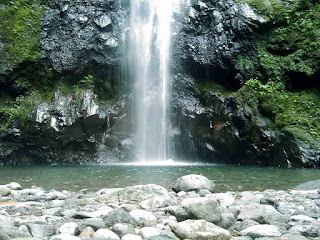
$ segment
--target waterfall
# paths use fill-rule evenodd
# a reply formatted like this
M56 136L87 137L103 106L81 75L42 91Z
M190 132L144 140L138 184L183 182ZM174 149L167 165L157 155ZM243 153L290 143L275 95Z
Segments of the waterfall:
M128 53L130 74L135 84L135 95L136 135L136 153L138 160L145 161L154 160L158 160L162 161L170 158L170 135L169 137L170 125L169 117L170 111L170 73L169 69L170 55L171 29L172 16L174 8L176 4L174 0L131 0L130 33Z

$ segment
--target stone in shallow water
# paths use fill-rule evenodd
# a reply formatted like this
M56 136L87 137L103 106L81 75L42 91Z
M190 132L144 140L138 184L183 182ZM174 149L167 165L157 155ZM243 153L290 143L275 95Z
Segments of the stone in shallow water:
M312 181L301 184L293 188L293 190L313 190L320 189L320 180L315 180L317 181Z
M281 235L281 234L278 227L272 225L268 225L264 224L265 225L258 225L252 226L240 232L241 235L245 236L249 236L253 238L266 237L280 237Z
M187 192L188 191L199 191L202 189L206 189L210 191L210 192L214 192L215 188L215 184L212 181L205 177L200 175L192 174L191 175L187 175L179 178L175 181L173 189L176 192L183 191Z
M10 195L10 190L7 186L1 185L0 186L0 197L5 197L9 195Z
M15 182L10 182L12 183L5 185L11 190L22 190L22 188L20 184Z
M201 239L207 240L214 239L225 240L229 240L231 237L229 231L219 227L212 223L208 222L204 220L187 220L182 222L176 223L170 223L169 225L171 229L179 238L186 239L194 240Z

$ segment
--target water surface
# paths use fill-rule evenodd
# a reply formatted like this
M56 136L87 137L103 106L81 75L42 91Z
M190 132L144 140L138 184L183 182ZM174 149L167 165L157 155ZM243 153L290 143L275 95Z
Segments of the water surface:
M151 166L129 165L91 165L89 166L34 166L12 167L0 167L0 184L5 184L13 181L18 182L25 188L30 187L33 185L40 186L47 190L52 189L78 191L82 189L87 189L91 191L95 191L104 188L124 187L133 185L153 183L171 189L175 180L183 175L192 174L201 174L215 181L217 192L234 191L257 190L262 191L267 189L286 190L305 182L320 179L320 169L292 169L292 170L268 168L225 166L214 165L166 166Z

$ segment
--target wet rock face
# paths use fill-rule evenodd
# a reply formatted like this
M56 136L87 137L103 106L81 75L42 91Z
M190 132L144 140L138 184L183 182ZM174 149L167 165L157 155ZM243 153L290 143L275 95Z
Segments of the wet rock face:
M128 156L131 152L130 137L127 132L118 130L116 126L120 124L131 124L120 115L122 115L126 104L123 98L113 104L101 104L92 90L85 90L72 94L64 94L59 91L55 93L54 97L51 101L39 103L37 110L23 126L9 130L2 138L0 142L0 158L5 165L36 164L67 163L73 164L78 163L89 163L111 161L117 161Z
M123 40L121 35L124 27L126 14L127 10L125 8L126 4L125 1L87 1L75 1L69 2L57 1L53 1L42 22L42 42L41 47L45 56L56 71L60 72L67 71L75 71L80 70L89 63L103 65L101 66L112 65L116 65L121 57L121 45L123 45Z
M181 74L177 74L174 78L173 86L172 133L172 138L177 159L212 161L214 162L249 165L273 166L290 167L317 166L320 164L319 157L316 153L316 149L294 137L288 132L271 129L271 120L254 111L248 107L240 107L236 98L216 92L210 91L204 94L200 92L196 85L197 80L187 75Z
M265 19L258 15L246 4L231 0L225 1L214 1L205 0L198 1L185 10L177 19L176 31L180 33L174 36L173 53L174 62L180 62L187 71L197 77L210 77L215 76L214 80L222 82L231 81L231 84L239 84L239 79L235 79L234 64L234 60L239 53L249 47L250 33L250 29L265 22Z

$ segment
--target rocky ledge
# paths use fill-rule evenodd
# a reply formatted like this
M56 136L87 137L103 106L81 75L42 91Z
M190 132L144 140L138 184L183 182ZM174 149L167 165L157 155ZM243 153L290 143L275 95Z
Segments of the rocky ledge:
M197 175L189 175L178 179L174 185L174 191L169 191L162 187L153 184L111 189L102 189L94 193L88 192L84 189L79 192L59 191L54 190L46 191L41 188L22 189L18 182L0 186L0 240L13 239L25 240L48 239L67 240L80 239L112 239L135 240L143 239L156 240L192 239L197 240L250 240L254 239L265 240L293 240L320 239L320 189L304 191L300 190L283 191L267 190L263 192L236 192L214 193L214 183L204 177Z

